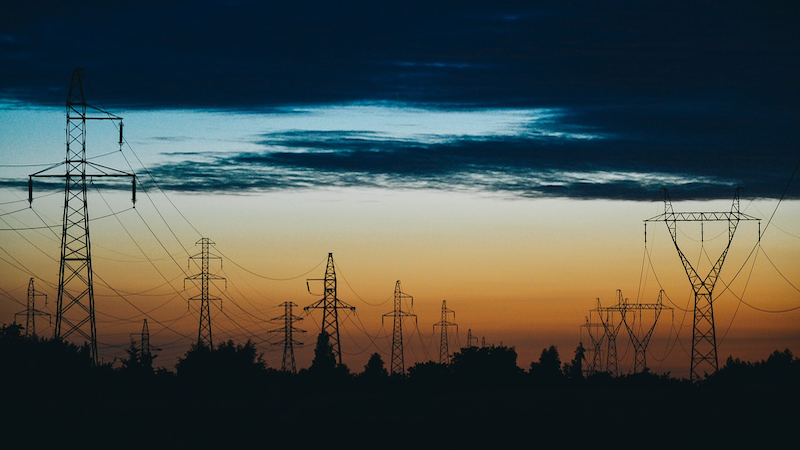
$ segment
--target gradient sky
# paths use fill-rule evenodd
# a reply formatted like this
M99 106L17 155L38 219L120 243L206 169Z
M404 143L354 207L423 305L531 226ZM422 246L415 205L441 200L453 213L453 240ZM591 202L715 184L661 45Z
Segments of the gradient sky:
M395 280L412 296L419 330L407 338L406 365L439 357L435 334L443 299L456 314L458 344L465 345L467 330L488 344L516 346L524 368L548 345L557 345L566 362L579 342L591 345L582 325L599 298L604 307L615 304L618 288L631 302L652 303L662 288L668 297L647 360L654 370L688 377L691 339L691 289L664 223L649 223L645 245L643 221L664 212L660 187L668 188L677 211L727 211L739 186L742 212L761 218L761 242L757 222L741 222L715 292L720 364L729 355L754 361L784 347L800 353L800 228L800 189L797 182L800 60L800 6L793 2L686 2L597 4L593 2L368 2L287 4L267 2L143 2L131 6L88 1L76 4L37 1L8 7L0 23L0 321L8 324L24 306L28 280L34 276L54 308L63 197L58 187L36 180L33 209L27 208L27 175L64 159L65 100L73 68L85 68L88 101L124 118L126 142L120 153L113 124L89 124L87 154L104 165L137 172L141 184L135 211L124 187L92 186L90 209L101 358L118 359L146 316L162 364L170 368L197 335L197 306L186 300L196 294L182 279L194 273L187 262L201 236L212 239L223 262L217 273L229 280L213 322L215 339L255 340L272 368L281 365L270 318L282 315L281 302L310 306L322 292L304 279L324 277L326 255L332 251L338 268L340 298L357 309L342 321L343 360L358 373L375 350L390 360L391 321L380 316L391 311ZM680 247L704 273L726 244L726 224L686 224L679 226ZM311 344L321 319L317 311L298 324ZM297 349L298 367L310 365L310 349ZM633 350L621 340L620 354L630 362ZM43 320L36 329L52 331Z

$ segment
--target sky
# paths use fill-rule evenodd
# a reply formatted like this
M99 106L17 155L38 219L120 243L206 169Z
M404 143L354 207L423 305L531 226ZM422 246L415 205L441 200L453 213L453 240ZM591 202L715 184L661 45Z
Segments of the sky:
M94 162L138 174L137 204L132 208L128 185L96 182L90 186L89 206L100 355L107 363L120 358L147 318L153 345L160 348L160 363L170 368L197 336L198 315L190 261L201 237L215 241L215 273L227 281L215 284L214 340L256 341L270 367L280 367L282 346L274 345L283 301L296 303L305 346L295 349L298 367L308 367L321 315L301 310L320 299L322 278L328 253L335 257L339 299L357 308L342 319L342 360L358 373L374 351L391 360L392 295L397 280L414 300L404 307L417 315L406 320L406 365L437 358L442 301L455 313L454 346L466 346L468 331L481 344L515 346L520 367L528 367L548 345L556 345L567 362L579 343L591 346L586 323L596 305L614 306L620 293L632 303L652 304L663 289L665 302L649 348L648 363L655 372L689 376L692 290L665 224L645 221L664 212L664 187L677 211L729 211L738 187L741 211L760 220L739 223L717 285L715 307L720 365L729 356L755 361L785 347L800 354L800 250L798 166L800 7L794 2L551 2L303 2L214 1L123 4L34 1L8 7L0 22L0 319L9 324L25 307L27 284L33 277L54 311L64 188L37 178L31 208L27 201L27 176L65 159L65 102L73 69L84 68L86 101L124 119L124 143L112 121L91 122L87 129L87 154ZM727 223L686 223L678 225L678 246L704 275L727 246ZM631 340L620 338L621 369L631 370ZM39 318L36 331L53 332L46 318ZM639 324L645 332L653 318L644 314Z

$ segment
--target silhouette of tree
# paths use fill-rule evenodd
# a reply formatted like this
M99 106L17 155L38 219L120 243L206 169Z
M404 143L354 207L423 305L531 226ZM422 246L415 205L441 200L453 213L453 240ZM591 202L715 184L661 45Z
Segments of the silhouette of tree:
M531 378L535 381L540 382L554 382L562 380L564 376L562 372L560 358L558 352L557 347L551 345L549 348L543 349L538 362L531 362L530 371Z
M344 377L349 376L349 368L344 364L339 365L336 360L330 338L327 332L323 331L318 335L316 346L314 352L314 358L307 372L314 377L324 377L337 376Z
M367 380L372 381L380 380L388 378L389 375L382 358L378 352L372 354L366 365L364 366L364 370L362 377Z
M239 386L256 379L265 372L266 366L262 356L257 350L254 343L249 340L243 345L237 344L230 340L220 344L214 349L204 345L193 345L183 358L179 358L176 368L178 377L190 381L204 381L212 379L216 382L221 381L235 381Z
M574 380L579 380L584 378L583 371L583 362L585 358L585 349L580 342L575 351L575 355L572 361L564 364L564 374L567 379Z
M146 375L155 373L153 362L157 355L155 355L150 352L143 352L136 346L135 342L131 341L130 345L126 350L127 358L122 358L121 361L122 366L120 371L134 375Z
M409 380L419 384L437 386L448 379L451 375L450 369L448 365L430 361L428 362L418 363L408 368L408 372Z
M509 382L516 381L517 377L524 371L517 366L517 354L514 348L502 346L489 346L485 347L467 347L454 354L450 366L450 370L455 377L462 380L472 382L491 382L504 381Z

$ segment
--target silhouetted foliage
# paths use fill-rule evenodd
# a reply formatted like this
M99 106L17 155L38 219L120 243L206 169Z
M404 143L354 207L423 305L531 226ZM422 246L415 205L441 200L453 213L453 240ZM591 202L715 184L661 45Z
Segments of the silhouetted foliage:
M454 354L450 366L450 371L458 380L481 383L492 383L500 381L509 382L515 382L523 370L517 366L517 353L513 347L497 346L488 346L484 347L467 347Z
M410 380L416 383L427 384L437 384L437 385L448 380L451 374L449 366L445 364L430 361L428 362L418 363L408 368L408 375Z
M711 385L781 385L789 383L797 383L800 378L800 359L796 358L788 348L782 351L777 350L770 354L766 360L754 362L745 362L737 358L728 357L725 365L713 374L707 377L705 383Z
M179 358L176 368L178 378L190 381L207 381L211 380L215 382L235 381L238 387L259 378L264 373L266 366L262 356L257 350L254 343L249 340L243 345L237 344L230 340L219 344L216 348L212 349L204 345L193 345L183 358Z
M551 383L563 380L564 376L562 372L560 357L556 346L551 346L543 350L538 362L531 362L530 371L529 373L532 379L536 382Z
M364 367L364 371L361 377L368 381L379 381L388 378L389 374L386 368L383 360L380 354L376 352L372 354L366 365Z
M570 380L579 380L584 378L583 371L583 362L585 359L585 349L580 342L575 351L575 355L572 361L564 364L563 371L566 378Z
M120 371L133 376L146 376L154 374L155 370L153 364L154 360L157 356L150 352L139 349L134 341L132 341L126 350L127 358L122 358Z
M349 368L344 364L338 364L334 353L329 334L323 330L318 336L311 366L306 370L300 370L301 374L316 378L323 377L331 377L346 378L350 375Z

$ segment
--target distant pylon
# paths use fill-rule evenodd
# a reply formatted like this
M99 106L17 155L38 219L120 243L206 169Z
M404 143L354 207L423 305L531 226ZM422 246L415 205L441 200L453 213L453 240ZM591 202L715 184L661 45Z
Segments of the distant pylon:
M150 361L152 362L153 357L152 352L155 350L160 350L150 345L150 333L146 317L143 321L141 333L135 334L131 334L131 341L135 343L134 336L139 337L139 345L137 349L140 362Z
M627 299L623 300L620 292L620 306L623 323L627 330L634 348L634 373L640 373L647 370L647 349L661 313L663 309L673 310L671 307L664 307L662 299L664 290L660 290L656 303L642 303L630 304ZM648 329L645 325L642 315L643 310L649 310L653 311L653 320ZM643 332L640 330L647 330Z
M606 371L613 375L619 375L618 360L616 340L622 325L622 320L615 323L614 318L615 313L621 313L618 307L602 307L598 297L596 310L602 324L607 345L607 351ZM621 292L618 290L617 292L621 300Z
M407 298L410 302L410 307L413 308L413 297L402 292L400 280L397 279L394 292L394 307L393 312L382 315L382 322L384 317L393 317L393 335L391 365L391 374L396 375L401 375L405 374L403 341L402 320L405 317L412 317L417 318L416 314L402 311L402 300Z
M739 187L735 192L733 203L729 212L686 212L678 213L674 212L667 188L662 188L664 195L665 212L650 219L645 220L645 224L652 221L662 221L666 224L682 264L692 286L694 294L694 310L692 352L690 376L690 381L697 381L705 374L711 374L718 370L717 346L714 319L712 294L733 239L739 220L754 220L759 221L759 240L760 238L760 219L741 213L739 209ZM701 277L679 247L677 240L677 221L690 221L702 223L708 221L728 221L728 241L719 258L705 277Z
M320 332L327 332L337 364L342 365L340 334L339 336L339 330L338 309L344 309L355 310L355 307L349 305L338 299L337 292L336 275L332 253L329 253L327 263L326 271L324 279L311 279L307 280L307 289L310 291L309 281L324 281L324 294L322 299L304 308L304 312L313 309L323 309L323 318Z
M81 336L88 342L94 364L98 365L97 343L91 250L89 234L89 219L87 205L87 178L112 177L130 177L133 181L133 201L135 205L135 175L117 170L88 161L86 154L86 120L106 120L119 121L120 151L122 147L122 118L86 103L83 86L84 70L79 68L73 71L66 106L66 170L64 174L52 175L44 173L56 166L52 166L29 176L29 204L33 202L33 178L46 177L59 177L65 179L65 192L58 291L54 335L55 339L66 339L73 334ZM102 116L87 116L87 109L97 112ZM87 173L87 168L93 169L97 173Z
M293 307L298 306L291 302L285 302L280 305L284 307L284 315L270 320L270 322L283 324L282 328L270 331L270 333L281 333L283 336L282 341L273 343L273 345L283 345L283 354L281 367L281 371L295 373L297 372L294 351L294 345L302 346L302 342L294 340L294 332L305 333L305 331L294 327L294 322L303 320L303 318L293 314Z
M603 363L603 346L606 337L605 328L602 323L596 322L591 322L589 317L586 317L586 323L581 327L585 327L593 346L589 350L592 354L591 358L587 358L587 375L591 376L604 370Z
M210 301L217 301L222 302L220 298L210 296L209 289L210 281L215 280L223 280L226 282L225 278L210 274L210 260L215 259L219 259L221 264L221 257L211 254L210 247L216 244L208 238L202 238L195 243L201 246L201 253L190 257L189 264L193 261L200 260L199 266L202 272L185 278L184 285L186 280L200 281L200 286L201 292L199 296L194 296L188 300L200 300L200 312L197 345L198 347L205 346L213 350L212 326L211 324L210 305Z
M477 346L478 337L472 335L472 333L471 329L472 328L468 329L467 338L467 348L472 348ZM474 340L476 343L476 345L471 344Z
M436 326L440 327L440 337L439 360L439 364L449 364L451 360L450 350L449 352L448 331L448 327L458 327L455 323L448 321L447 317L450 313L455 319L455 312L446 307L446 300L442 300L441 321L433 325L435 331Z
M25 336L32 337L36 335L35 316L44 316L51 317L51 314L36 309L35 304L35 299L37 296L45 298L45 304L47 299L47 295L36 291L34 287L34 278L30 278L27 294L27 305L26 310L15 314L15 321L16 323L16 317L23 315L26 317Z

